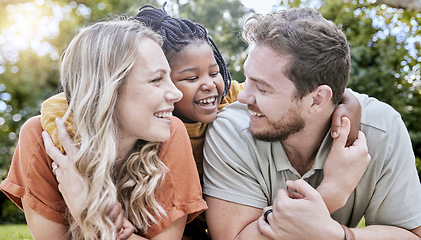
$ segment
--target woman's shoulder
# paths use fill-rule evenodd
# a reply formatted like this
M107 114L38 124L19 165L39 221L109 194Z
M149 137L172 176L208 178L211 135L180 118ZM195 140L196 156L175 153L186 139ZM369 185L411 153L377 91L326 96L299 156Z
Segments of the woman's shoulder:
M181 120L176 117L171 117L171 130L170 138L166 141L161 144L160 155L162 157L170 157L166 155L171 155L171 158L174 159L172 156L178 156L185 153L185 151L191 150L190 140L186 129L184 124ZM186 149L185 146L189 146Z
M41 121L41 117L42 116L38 115L30 118L22 125L20 130L19 137L26 137L32 135L41 135L42 131Z
M174 116L172 117L171 118L171 133L176 131L186 131L186 129L184 123L178 118Z

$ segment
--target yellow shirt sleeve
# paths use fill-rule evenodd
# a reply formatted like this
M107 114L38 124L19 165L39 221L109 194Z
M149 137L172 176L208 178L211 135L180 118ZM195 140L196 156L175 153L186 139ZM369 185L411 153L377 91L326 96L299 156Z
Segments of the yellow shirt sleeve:
M59 94L55 95L44 101L41 107L41 123L42 127L51 137L53 142L58 149L64 154L64 150L58 139L58 134L57 127L55 123L55 118L62 118L68 110L68 105L67 100L64 93ZM69 135L73 140L75 135L75 130L72 123L72 115L71 113L65 121ZM75 140L76 143L80 141Z
M228 93L221 102L218 108L218 112L224 107L236 101L237 101L237 97L240 92L244 89L244 83L240 83L234 80L231 83L230 91Z

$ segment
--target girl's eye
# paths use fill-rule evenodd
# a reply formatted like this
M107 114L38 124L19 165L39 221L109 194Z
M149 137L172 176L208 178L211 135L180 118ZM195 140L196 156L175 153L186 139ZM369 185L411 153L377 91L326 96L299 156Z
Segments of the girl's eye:
M215 77L220 73L218 72L214 72L210 74L211 77Z
M193 77L186 78L183 80L191 81L195 81L199 78L197 76Z

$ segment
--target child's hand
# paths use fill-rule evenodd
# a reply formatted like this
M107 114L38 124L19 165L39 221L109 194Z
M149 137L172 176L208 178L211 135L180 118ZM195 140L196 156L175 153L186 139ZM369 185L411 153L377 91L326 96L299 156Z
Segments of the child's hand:
M353 144L356 139L358 138L361 118L361 106L357 98L347 89L342 96L342 103L337 107L332 115L331 131L331 135L334 139L338 137L341 130L341 123L343 117L347 117L351 122L351 128L349 134L347 134L347 140L346 145L347 147Z
M117 239L120 240L125 240L127 239L134 233L135 229L133 225L125 218L124 217L124 211L121 205L118 201L111 210L108 215L109 218L113 221L117 234L118 234Z
M127 239L134 233L135 229L131 222L124 218L124 219L123 223L122 228L118 234L118 240L125 240Z
M324 177L322 182L317 189L322 195L331 213L344 205L350 195L356 187L367 168L371 160L368 150L366 139L364 133L360 131L358 137L352 145L346 148L347 139L350 129L350 122L348 118L344 117L342 119L342 125L338 137L333 140L332 147L328 155L323 168Z

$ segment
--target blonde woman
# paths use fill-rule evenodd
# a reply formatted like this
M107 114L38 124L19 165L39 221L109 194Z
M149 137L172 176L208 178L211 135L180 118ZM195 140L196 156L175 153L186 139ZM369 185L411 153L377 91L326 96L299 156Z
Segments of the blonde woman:
M184 225L207 208L202 198L200 184L187 133L181 121L171 116L175 104L183 95L175 87L169 78L170 68L160 47L162 41L159 36L136 21L117 20L95 24L81 30L70 43L62 58L61 81L69 108L64 118L56 121L63 152L55 148L51 140L41 127L40 116L33 117L24 124L8 176L1 185L1 189L24 211L27 222L34 239L141 239L181 239ZM76 131L67 133L63 120L72 122ZM57 116L50 114L43 117L42 121L49 121ZM72 167L77 171L66 171ZM120 203L124 213L119 211Z

